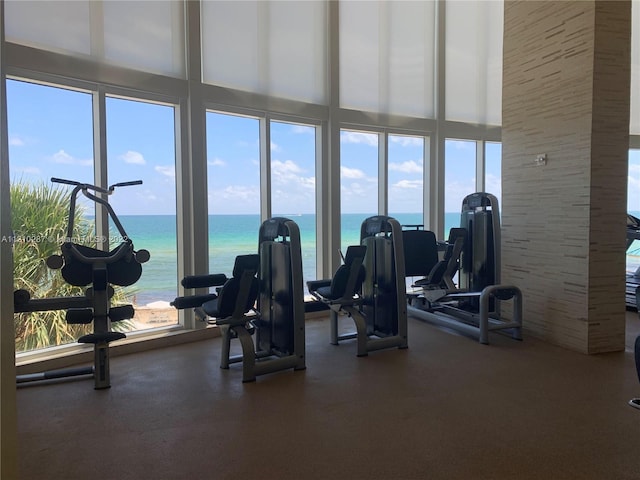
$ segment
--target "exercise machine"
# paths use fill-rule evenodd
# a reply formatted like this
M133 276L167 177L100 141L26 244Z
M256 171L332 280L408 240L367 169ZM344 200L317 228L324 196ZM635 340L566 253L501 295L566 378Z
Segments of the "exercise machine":
M22 290L14 291L14 309L15 313L55 310L66 310L65 319L68 324L93 324L93 332L77 338L78 343L94 344L94 361L92 367L63 370L18 376L17 383L88 374L93 374L95 389L110 388L109 351L110 342L125 338L126 334L111 330L112 323L133 318L135 312L133 305L110 306L110 301L114 291L112 285L127 286L134 284L140 278L142 271L142 264L149 260L151 254L146 250L135 250L132 242L108 201L98 195L110 196L117 187L143 184L142 181L136 181L117 183L106 189L90 184L52 177L51 182L70 185L74 187L70 195L70 203L67 236L61 246L61 255L51 255L46 261L48 267L52 269L60 269L64 280L72 286L87 287L84 297L59 297L47 299L31 299L28 291ZM76 200L79 193L105 208L120 235L121 243L110 252L74 242L74 228Z
M640 382L640 336L638 336L635 341L634 348L634 355L636 370L638 378ZM629 405L635 408L640 409L640 398L634 398L629 401Z
M288 369L301 370L306 368L305 346L304 302L300 232L296 223L287 218L277 217L264 221L260 228L258 254L237 256L232 278L228 280L224 274L185 277L182 283L187 288L193 288L221 286L216 292L200 295L177 297L171 304L176 308L194 308L198 317L221 328L223 340L220 367L227 370L233 363L243 363L243 382L252 382L260 375ZM231 340L238 338L243 351L241 355L231 356Z
M626 274L626 289L625 294L626 306L631 309L637 309L636 298L636 292L640 286L640 266L633 272ZM635 240L640 240L640 219L630 214L627 214L626 241L626 250L628 254L629 249Z
M426 277L413 284L420 290L410 293L409 313L417 318L477 336L481 344L489 344L488 335L490 331L504 330L510 332L514 339L521 340L522 314L522 293L517 286L500 284L500 220L498 202L495 196L484 192L478 192L463 198L460 228L452 229L446 245L443 258L421 273ZM432 258L439 250L432 233L423 230L421 234L404 232L404 243L418 243L424 251L414 254ZM500 309L501 302L512 300L513 309L509 320L502 317ZM422 251L412 244L409 251L416 252ZM419 261L414 258L407 258L407 262ZM458 274L457 286L453 278Z
M367 324L361 310L364 298L361 294L361 290L365 275L364 261L366 252L366 246L348 246L343 264L337 269L332 279L328 280L307 281L308 290L312 296L330 309L331 339L331 344L338 345L339 341L349 338L357 338L357 356L366 356L368 351L367 344L369 338L367 334ZM338 336L338 318L339 314L345 314L353 319L358 333Z
M405 283L405 265L401 226L394 218L386 216L373 216L364 220L361 226L361 245L348 247L344 263L338 269L331 280L312 281L307 283L310 292L316 299L330 307L331 343L337 346L340 341L357 338L357 356L367 356L370 351L395 347L402 349L408 348L407 307ZM338 318L342 313L353 319L357 331L339 335Z

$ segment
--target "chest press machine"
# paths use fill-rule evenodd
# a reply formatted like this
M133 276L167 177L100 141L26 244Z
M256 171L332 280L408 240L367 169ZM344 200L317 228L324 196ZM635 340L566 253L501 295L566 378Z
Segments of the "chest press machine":
M336 346L343 340L357 338L357 356L367 356L368 352L386 348L397 347L403 349L408 347L406 294L405 290L404 255L401 226L395 219L385 216L374 216L366 219L361 226L361 245L349 247L345 256L344 265L340 266L332 279L307 282L310 293L317 299L330 307L331 343ZM339 335L338 318L342 312L353 319L357 332Z

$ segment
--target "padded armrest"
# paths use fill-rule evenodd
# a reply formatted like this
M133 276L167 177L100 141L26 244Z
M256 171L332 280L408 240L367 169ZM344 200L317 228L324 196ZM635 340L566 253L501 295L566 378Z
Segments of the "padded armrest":
M126 338L125 334L121 332L106 332L102 333L94 333L82 336L76 341L79 343L89 343L93 344L104 343L109 343L109 342L121 339Z
M307 281L307 286L310 293L317 291L319 288L326 287L330 286L331 282L330 278L329 280L321 280Z
M186 288L190 289L211 287L214 286L220 286L224 284L227 280L227 276L224 274L210 274L206 275L197 275L187 276L182 279L181 284Z
M209 294L197 295L189 296L177 297L169 304L177 309L196 308L202 306L206 302L217 298L216 294L211 293Z
M412 287L421 287L428 286L429 284L429 279L430 278L426 277L415 281L414 283L413 281Z

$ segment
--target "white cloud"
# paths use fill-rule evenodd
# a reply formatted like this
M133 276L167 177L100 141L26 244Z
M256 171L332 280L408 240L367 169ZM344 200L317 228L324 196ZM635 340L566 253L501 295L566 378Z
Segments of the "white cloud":
M158 197L152 192L148 190L147 190L142 194L140 194L141 198L148 202L154 202L158 200Z
M315 128L311 126L301 125L300 125L294 124L296 125L292 125L292 127L291 132L295 134L308 134L313 133L315 132Z
M638 189L640 189L640 178L631 176L628 176L628 182L629 188L628 186L629 193L631 193Z
M499 199L501 199L501 177L491 174L486 174L485 181L485 191L494 195Z
M422 164L412 160L411 161L407 161L400 163L389 163L389 170L398 171L404 173L422 173L423 169L422 168Z
M455 149L458 150L468 151L471 150L475 151L476 147L476 142L474 141L462 140L447 140L447 144L452 144Z
M272 173L276 174L295 173L301 173L302 171L300 167L297 164L290 160L283 161L277 160L272 160L271 165Z
M39 175L41 174L41 170L39 168L35 167L17 167L15 168L11 168L11 169L13 173L17 173L35 175Z
M208 200L209 212L242 213L254 213L259 211L260 203L259 186L234 185L230 185L224 188L214 189L209 189Z
M351 131L341 131L340 140L344 143L359 144L363 144L376 147L378 146L378 135L376 134L359 132Z
M315 176L307 177L303 176L304 170L296 163L290 160L283 161L279 160L272 160L272 184L274 195L274 208L283 213L282 209L289 208L294 205L307 204L313 204L315 187Z
M221 167L226 166L226 162L223 160L217 157L212 160L207 161L208 165Z
M401 180L392 185L394 186L393 187L404 189L415 189L422 188L423 184L422 180Z
M129 164L144 165L147 163L144 157L140 152L134 151L129 150L123 154L119 155L118 158Z
M464 197L476 191L475 186L475 177L449 182L445 184L445 213L450 212L459 212Z
M277 144L275 142L271 141L270 146L272 152L280 152L282 151L281 147Z
M396 143L404 147L413 146L418 147L422 147L424 144L424 140L422 137L418 137L399 135L389 135L389 139L391 143Z
M159 165L154 167L154 170L168 177L175 177L175 167L170 165L168 166L161 166Z
M340 168L341 172L341 176L344 178L353 179L360 179L365 178L365 174L362 170L341 166Z
M89 166L93 165L93 159L88 159L84 160L82 159L78 159L70 155L62 149L61 149L50 157L51 161L55 163L62 164L84 166Z
M635 173L635 176L628 175L628 182L627 207L628 211L640 211L640 177L636 174L640 173L640 165L629 165L630 173Z
M12 136L10 137L9 138L9 145L12 146L23 146L26 144L24 140L21 138L17 136Z

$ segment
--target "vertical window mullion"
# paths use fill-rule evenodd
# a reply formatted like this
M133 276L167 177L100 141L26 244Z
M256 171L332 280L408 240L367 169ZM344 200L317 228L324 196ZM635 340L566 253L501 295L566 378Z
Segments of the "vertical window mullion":
M486 144L484 140L474 142L476 143L476 191L480 192L484 192L486 188L485 171L485 149Z
M107 161L107 154L106 109L106 97L104 88L100 87L92 94L93 104L93 133L94 139L93 143L94 151L94 183L100 187L107 188L108 184ZM107 211L103 206L94 204L95 214L95 223L97 248L109 250L109 220Z
M425 229L434 231L435 220L433 217L432 210L436 212L435 203L435 198L433 198L432 177L433 177L432 166L432 157L433 159L432 148L433 143L431 136L426 136L423 151L423 224Z
M271 203L271 132L270 119L267 117L263 117L259 120L260 164L260 206L261 222L271 217L272 214Z
M378 214L383 215L387 215L389 210L388 209L388 156L389 151L388 146L388 133L386 130L378 134L378 205Z

